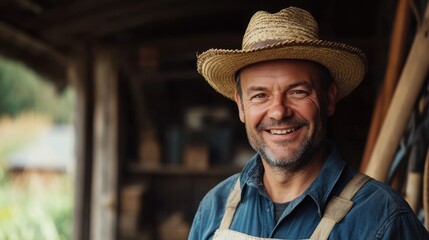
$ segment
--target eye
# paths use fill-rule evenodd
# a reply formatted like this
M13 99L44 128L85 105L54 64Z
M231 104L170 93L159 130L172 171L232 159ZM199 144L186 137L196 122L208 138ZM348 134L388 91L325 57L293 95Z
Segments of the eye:
M293 89L292 94L298 95L302 94L306 94L306 92L302 90L294 90Z
M289 92L291 93L290 94L291 96L300 98L308 96L310 94L307 91L303 90L293 90Z
M263 93L259 93L254 95L249 99L252 101L260 101L266 98L267 96L267 94Z

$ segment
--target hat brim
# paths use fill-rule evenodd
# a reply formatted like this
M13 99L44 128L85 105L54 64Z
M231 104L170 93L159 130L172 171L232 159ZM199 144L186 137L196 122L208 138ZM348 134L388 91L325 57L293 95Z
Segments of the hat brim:
M365 55L358 49L345 44L338 43L320 40L314 40L310 41L298 41L282 42L261 48L250 50L238 50L210 49L198 56L197 65L198 71L216 91L229 98L234 101L235 83L235 74L244 67L254 63L272 60L283 59L297 59L314 61L323 65L328 69L336 84L337 88L337 101L346 96L356 88L363 79L366 73L367 65Z

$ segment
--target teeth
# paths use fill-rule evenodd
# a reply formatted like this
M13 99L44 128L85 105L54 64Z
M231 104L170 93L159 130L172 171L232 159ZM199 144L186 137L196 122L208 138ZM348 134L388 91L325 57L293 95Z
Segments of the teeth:
M277 135L283 134L287 134L292 132L296 130L296 128L291 128L287 129L279 130L275 130L273 129L269 131L273 134L279 134Z

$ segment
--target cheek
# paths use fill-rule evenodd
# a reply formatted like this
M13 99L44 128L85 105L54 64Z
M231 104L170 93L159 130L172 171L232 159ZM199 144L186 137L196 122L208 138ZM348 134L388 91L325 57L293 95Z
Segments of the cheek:
M243 113L245 120L247 124L252 126L256 126L262 121L264 116L266 112L267 111L263 108L255 106L248 106L248 107L243 109Z
M297 113L309 121L314 125L318 120L319 122L321 115L319 102L314 99L306 99L308 100L302 102L294 107L296 113Z

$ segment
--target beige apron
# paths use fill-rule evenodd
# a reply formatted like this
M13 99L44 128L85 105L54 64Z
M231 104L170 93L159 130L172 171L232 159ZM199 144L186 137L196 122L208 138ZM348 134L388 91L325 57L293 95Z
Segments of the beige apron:
M316 240L327 240L335 224L342 220L342 219L352 207L353 203L351 200L355 193L371 178L363 174L357 174L346 186L338 197L334 195L327 205L323 217L310 238ZM241 199L241 191L239 178L238 178L227 200L225 211L225 213L221 222L219 229L216 230L213 240L256 240L273 239L271 238L261 238L248 235L238 232L229 229L237 207Z

